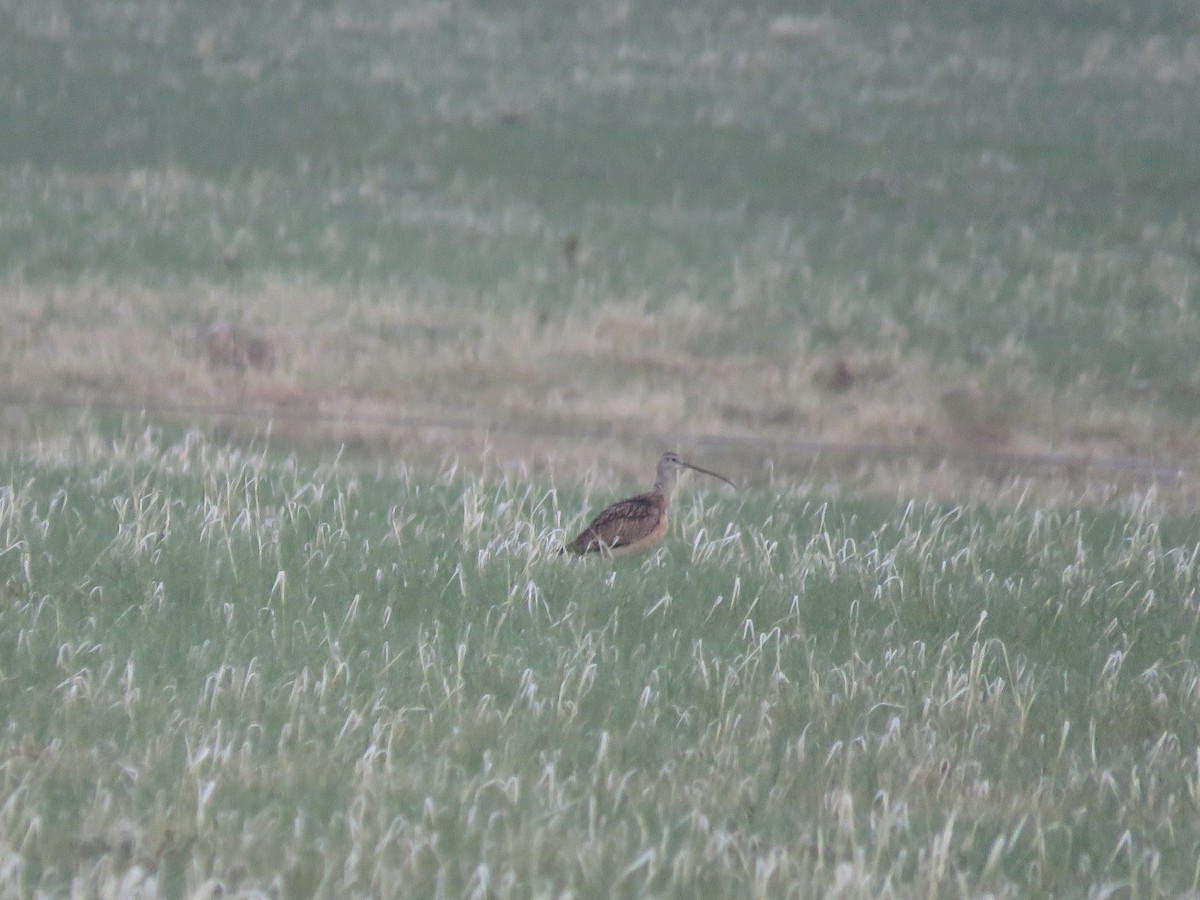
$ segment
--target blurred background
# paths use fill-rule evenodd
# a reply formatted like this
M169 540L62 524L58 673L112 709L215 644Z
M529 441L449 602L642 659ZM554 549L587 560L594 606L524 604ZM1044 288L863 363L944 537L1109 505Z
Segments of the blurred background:
M1023 481L1096 499L1130 481L1191 498L1190 463L1200 442L1200 317L1200 8L1183 0L1061 2L945 0L733 4L674 0L485 3L348 0L1 2L0 14L0 420L6 446L74 446L93 441L173 441L188 430L322 458L338 454L379 466L461 464L574 477L586 470L643 480L668 445L745 481L809 477L871 491L960 495Z

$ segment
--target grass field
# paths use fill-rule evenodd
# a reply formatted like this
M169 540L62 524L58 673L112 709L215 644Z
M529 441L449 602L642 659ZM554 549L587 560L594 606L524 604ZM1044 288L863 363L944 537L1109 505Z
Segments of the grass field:
M1108 512L1045 513L1017 502L1003 507L814 500L812 490L743 496L685 492L666 549L638 564L567 561L554 551L599 497L536 482L318 470L209 445L199 435L163 448L150 437L115 454L9 463L0 508L0 629L8 723L0 742L0 879L11 896L71 888L74 895L373 896L1158 896L1200 891L1200 618L1197 517L1161 516L1152 499Z
M0 0L0 703L0 894L7 896L1139 897L1200 895L1200 664L1196 455L1200 452L1200 12L1191 0L935 0L749 4L621 0L573 5L331 0L205 3ZM737 479L738 493L685 480L664 549L640 561L571 563L553 552L603 502L642 487L666 447Z
M1192 113L1200 81L1199 18L1191 2L1026 3L866 2L839 10L779 4L599 2L568 9L533 1L491 11L448 3L381 4L364 0L196 7L144 0L130 3L11 3L0 6L0 117L22 125L0 132L0 293L4 382L18 398L145 407L252 407L274 417L279 442L343 443L368 455L486 458L482 435L386 424L400 415L445 415L518 433L499 456L579 475L593 463L553 434L653 434L603 447L616 473L641 472L665 440L770 438L1188 462L1199 450L1196 283L1200 283L1200 120ZM256 330L275 348L275 369L237 373L210 366L196 336L217 320ZM973 489L978 466L955 459L933 477L868 476L864 488L950 494ZM5 433L18 443L76 426L78 418L8 410ZM804 475L812 455L750 447L746 462ZM838 475L861 476L860 458Z

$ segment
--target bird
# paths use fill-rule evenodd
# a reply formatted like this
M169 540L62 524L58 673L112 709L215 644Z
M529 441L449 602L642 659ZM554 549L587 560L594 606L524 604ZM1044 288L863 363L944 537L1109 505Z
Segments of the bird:
M674 451L667 451L658 461L654 487L649 491L614 503L602 510L581 533L563 547L560 552L581 556L591 553L600 553L612 557L633 555L653 549L667 532L669 497L681 468L686 468L714 477L737 488L727 477L682 460Z

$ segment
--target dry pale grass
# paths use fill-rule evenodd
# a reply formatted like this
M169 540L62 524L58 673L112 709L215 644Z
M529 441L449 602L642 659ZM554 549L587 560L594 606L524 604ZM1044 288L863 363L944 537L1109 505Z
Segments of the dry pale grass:
M195 285L169 290L95 282L50 286L11 283L0 288L6 326L0 334L0 363L10 441L47 436L47 410L66 409L77 424L77 407L221 424L236 436L259 434L269 423L273 441L312 449L339 448L370 457L495 463L574 476L600 465L606 476L642 481L654 454L667 443L704 453L744 479L805 474L887 492L974 495L1029 481L1044 493L1103 498L1126 486L1146 486L1151 466L1192 459L1200 445L1195 426L1169 420L1150 404L1131 404L1084 379L1058 390L1037 372L1022 347L1009 343L973 367L940 363L905 346L901 329L883 327L874 341L815 351L803 323L775 312L765 325L751 308L721 310L680 297L653 313L634 300L571 304L555 315L531 309L448 309L399 291L366 293L285 281L266 281L254 290ZM214 322L268 353L272 365L239 365L212 350ZM1193 480L1160 475L1159 493L1191 496Z

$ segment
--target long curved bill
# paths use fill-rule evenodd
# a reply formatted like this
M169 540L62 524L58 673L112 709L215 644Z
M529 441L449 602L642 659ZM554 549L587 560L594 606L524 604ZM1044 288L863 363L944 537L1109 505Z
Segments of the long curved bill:
M687 462L679 460L680 465L695 471L705 474L723 481L728 484L736 490L737 486L729 479L715 472Z

